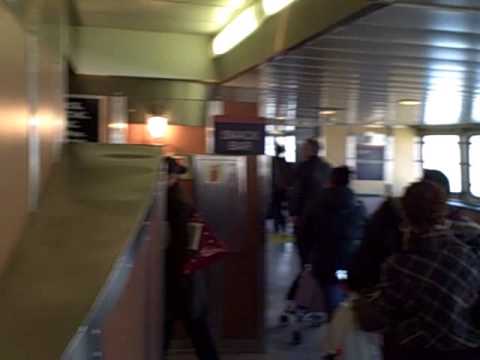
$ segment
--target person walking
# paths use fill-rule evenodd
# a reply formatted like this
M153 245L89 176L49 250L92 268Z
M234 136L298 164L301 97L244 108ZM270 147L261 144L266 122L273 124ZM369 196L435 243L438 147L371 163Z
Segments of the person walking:
M298 166L294 175L292 191L290 198L290 214L294 223L295 241L300 260L301 268L300 274L296 278L292 284L287 294L287 305L285 313L291 312L295 304L293 303L298 287L301 276L306 265L310 263L310 258L312 239L305 230L305 223L307 212L318 197L318 195L327 184L330 178L331 168L330 164L318 155L321 149L319 142L312 138L305 141L301 149L302 161ZM281 323L289 318L284 313L280 318Z
M448 360L476 360L480 358L480 330L476 324L473 314L480 298L480 270L478 266L480 259L480 252L455 236L452 225L448 220L447 193L440 187L431 181L422 181L410 185L401 201L405 223L403 230L402 250L391 257L383 265L380 284L377 288L379 294L372 302L384 318L385 345L384 350L384 360L421 360L425 359Z
M291 170L289 165L284 158L285 148L277 143L275 147L276 155L272 161L272 192L271 213L274 223L274 230L275 234L280 234L285 235L287 222L283 212L285 203L287 200L287 193L291 183Z
M358 200L350 187L351 170L346 166L341 166L333 169L331 177L331 185L323 190L307 215L305 224L307 235L313 239L311 256L312 274L323 291L325 298L325 305L327 314L330 319L337 307L346 296L338 283L344 278L344 274L349 267L351 259L361 240L363 233L363 228L366 221L366 210L362 202Z
M186 172L185 168L177 163L174 158L166 158L168 170L167 215L168 226L170 231L169 241L166 252L165 279L165 315L164 354L168 355L173 333L173 328L175 321L180 320L191 340L197 356L199 360L218 360L219 356L208 323L208 312L207 293L204 275L200 270L190 275L184 275L184 266L189 255L188 245L189 241L188 228L188 222L194 210L183 200L179 182L179 176Z

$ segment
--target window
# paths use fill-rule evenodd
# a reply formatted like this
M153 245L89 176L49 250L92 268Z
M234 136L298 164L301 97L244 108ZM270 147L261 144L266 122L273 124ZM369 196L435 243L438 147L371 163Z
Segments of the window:
M451 192L456 193L460 193L462 189L461 152L460 143L460 137L456 135L430 135L423 137L422 155L423 165L423 169L435 169L444 172L450 182Z
M471 136L470 140L469 155L470 169L469 173L470 179L469 178L470 186L470 190L471 194L477 197L480 197L480 139L480 135Z
M296 140L295 136L291 135L292 136L266 136L265 141L265 154L269 156L275 156L275 145L276 143L285 147L285 161L293 163L296 161Z

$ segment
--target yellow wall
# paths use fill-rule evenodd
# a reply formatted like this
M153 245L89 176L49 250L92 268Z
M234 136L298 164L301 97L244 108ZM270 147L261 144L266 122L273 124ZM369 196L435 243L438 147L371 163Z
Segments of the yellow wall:
M63 99L63 62L60 53L62 42L60 24L27 23L27 18L18 13L16 15L0 2L0 49L8 49L0 54L0 224L0 273L1 273L21 233L28 211L32 208L50 167L57 157L60 147L60 140L64 126ZM42 2L33 1L28 4L40 10ZM38 137L39 146L32 146L32 138ZM61 6L55 6L56 11L61 11ZM37 119L32 126L31 118ZM58 4L63 4L62 0L58 0ZM30 28L28 34L24 28ZM29 16L28 21L34 19Z
M0 172L0 229L1 233L0 242L0 270L20 233L27 209L28 170L27 157L28 152L27 145L27 120L28 112L25 101L26 89L24 50L24 39L22 31L15 18L0 5L0 48L9 50L1 52L0 59Z
M414 157L414 148L415 134L413 130L409 128L394 128L392 134L394 141L393 166L394 166L392 187L393 195L397 196L402 194L404 187L414 180L416 175ZM349 134L368 132L386 133L386 129L382 128L350 127L346 126L325 126L324 131L326 147L326 157L328 161L337 166L346 164L346 142ZM354 181L352 186L357 193L362 194L369 194L386 195L386 184L382 181Z

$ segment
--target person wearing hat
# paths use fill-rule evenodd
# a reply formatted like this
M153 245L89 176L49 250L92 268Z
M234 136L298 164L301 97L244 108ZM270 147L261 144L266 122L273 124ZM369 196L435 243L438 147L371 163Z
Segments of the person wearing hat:
M207 299L205 280L201 271L197 271L190 275L184 275L184 266L189 255L188 244L189 240L188 229L188 223L193 213L192 207L184 200L179 181L181 175L186 173L187 169L171 157L166 157L166 163L168 174L167 207L167 219L169 230L169 240L166 252L165 277L165 315L164 354L168 355L175 321L180 320L191 340L197 356L201 360L218 360L219 356L208 324Z

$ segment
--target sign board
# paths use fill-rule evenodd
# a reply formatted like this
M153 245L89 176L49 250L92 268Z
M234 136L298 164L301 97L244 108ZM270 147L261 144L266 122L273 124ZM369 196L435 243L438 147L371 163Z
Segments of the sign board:
M261 123L221 122L215 122L215 153L220 154L243 155L262 155L265 151L265 125Z
M99 142L99 127L100 105L100 99L92 97L70 96L66 100L68 129L67 130L67 141L72 142Z
M361 144L358 144L356 148L357 155L356 158L356 174L358 180L384 181L384 168L385 146L377 146Z

